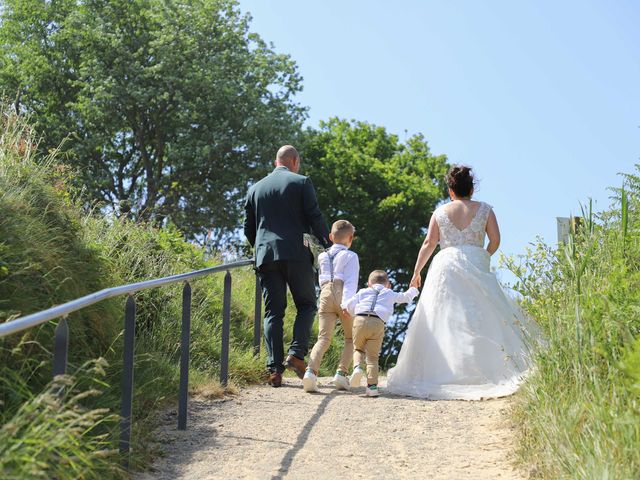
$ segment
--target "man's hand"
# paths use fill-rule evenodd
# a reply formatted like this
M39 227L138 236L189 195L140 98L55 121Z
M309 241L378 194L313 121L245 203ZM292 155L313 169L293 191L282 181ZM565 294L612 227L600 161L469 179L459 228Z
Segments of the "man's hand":
M410 285L411 287L420 288L421 284L421 277L420 273L414 273L414 274L411 280Z
M343 308L342 311L343 316L347 319L347 320L351 318L351 315L348 310Z

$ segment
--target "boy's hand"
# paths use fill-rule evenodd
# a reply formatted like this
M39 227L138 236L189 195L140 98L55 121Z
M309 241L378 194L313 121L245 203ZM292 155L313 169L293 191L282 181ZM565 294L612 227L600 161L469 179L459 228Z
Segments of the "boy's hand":
M418 273L414 273L414 274L411 280L410 285L412 287L420 288L421 284L421 275Z
M343 316L347 319L350 319L351 317L351 316L348 310L346 309L342 309Z

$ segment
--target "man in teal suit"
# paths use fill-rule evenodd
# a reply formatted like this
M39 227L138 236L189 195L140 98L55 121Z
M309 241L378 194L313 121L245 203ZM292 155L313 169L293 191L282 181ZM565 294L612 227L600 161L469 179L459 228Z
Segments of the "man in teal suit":
M262 288L265 305L264 334L268 354L269 384L278 388L281 384L284 367L292 368L299 377L303 377L306 367L305 361L313 322L317 309L316 304L315 273L313 267L313 256L304 243L303 237L304 233L313 233L326 249L330 246L329 231L318 206L315 189L310 179L297 173L300 166L300 156L293 146L286 145L279 149L275 162L276 167L272 172L249 189L245 206L246 214L244 226L244 233L254 249L257 270ZM288 350L288 356L284 360L283 331L283 321L287 300L287 284L292 295L297 311L293 331L293 338Z

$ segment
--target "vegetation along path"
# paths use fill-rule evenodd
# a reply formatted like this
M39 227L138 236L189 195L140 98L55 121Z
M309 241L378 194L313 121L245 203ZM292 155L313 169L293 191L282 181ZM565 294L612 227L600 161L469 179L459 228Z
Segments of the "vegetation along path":
M156 436L166 454L154 464L151 471L137 475L138 480L158 479L299 478L420 478L443 479L515 479L524 478L512 467L508 457L512 444L512 432L507 419L508 400L502 399L478 402L446 401L428 401L385 395L375 398L364 397L364 387L350 393L334 391L328 378L319 379L320 393L305 394L298 379L286 378L281 388L259 386L242 390L238 395L220 400L191 399L188 431L176 431L175 411L168 413Z

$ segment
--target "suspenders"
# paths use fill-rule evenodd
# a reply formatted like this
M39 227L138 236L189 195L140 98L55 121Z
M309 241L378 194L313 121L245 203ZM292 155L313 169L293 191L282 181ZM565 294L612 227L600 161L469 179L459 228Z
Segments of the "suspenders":
M370 308L371 313L374 313L375 315L375 308L377 301L378 296L379 294L379 290L375 289L374 290L375 294Z
M380 291L374 288L373 287L374 293L373 299L371 305L371 306L368 311L360 312L361 313L356 313L356 315L367 316L373 316L378 317L378 316L375 311L375 307L377 303L377 299L380 292Z
M330 278L333 283L334 280L334 262L333 264L334 259L338 256L338 254L342 252L344 250L338 250L333 256L327 252L327 256L329 260L330 274Z

